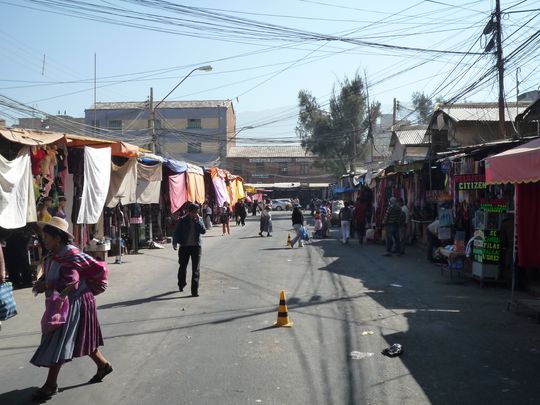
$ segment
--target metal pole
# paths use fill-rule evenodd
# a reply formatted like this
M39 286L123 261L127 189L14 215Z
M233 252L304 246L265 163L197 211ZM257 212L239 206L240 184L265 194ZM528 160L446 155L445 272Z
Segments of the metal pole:
M498 100L499 116L499 134L502 139L506 137L505 124L504 97L504 66L502 44L502 28L501 19L500 0L496 0L496 10L495 14L496 20L496 26L497 60L499 92Z
M156 140L157 140L155 128L155 109L153 105L153 88L150 88L149 106L150 118L150 122L149 122L151 130L151 150L154 155L156 151Z
M122 264L121 251L121 229L120 216L118 213L119 205L121 208L121 197L118 197L118 202L115 209L115 213L117 221L116 237L117 241L117 253L116 257L115 264Z

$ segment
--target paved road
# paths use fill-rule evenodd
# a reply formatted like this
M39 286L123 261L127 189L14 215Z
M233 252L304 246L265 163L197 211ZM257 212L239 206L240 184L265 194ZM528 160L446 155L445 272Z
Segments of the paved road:
M404 257L382 257L383 246L342 245L335 239L313 241L303 248L288 249L284 244L290 228L289 213L274 214L274 237L258 237L258 222L250 216L244 228L233 227L231 236L222 236L217 226L204 237L200 298L176 291L176 253L168 246L163 250L142 250L143 254L125 257L126 264L111 265L110 290L98 297L99 313L105 339L104 351L116 370L99 385L84 384L96 372L90 359L75 359L63 368L59 380L61 392L48 403L55 404L424 404L540 404L540 389L537 381L540 364L540 327L525 316L505 311L509 291L498 287L479 288L473 281L457 281L441 276L435 267L424 262L422 251L410 250ZM0 338L0 404L25 404L35 388L43 383L46 372L27 363L39 341L39 321L43 307L42 297L34 298L29 289L16 291L20 315L4 323ZM285 290L293 328L270 328L276 319L280 289ZM379 351L393 343L402 343L405 353L399 358L385 358Z

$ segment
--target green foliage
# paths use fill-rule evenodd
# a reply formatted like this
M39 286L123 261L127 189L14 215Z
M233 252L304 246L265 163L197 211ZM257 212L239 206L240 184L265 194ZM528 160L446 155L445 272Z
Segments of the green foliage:
M329 105L329 111L325 111L318 103L315 97L307 90L301 90L298 95L299 106L300 110L296 132L300 139L304 149L315 154L319 157L315 165L337 176L347 172L350 167L354 167L354 162L361 154L361 147L366 136L369 125L369 120L364 83L357 73L352 80L346 79L340 83L338 91L334 88ZM380 103L372 103L373 107L371 117L375 114L375 120L380 113ZM353 144L356 144L356 155L355 157Z
M429 123L429 121L433 112L433 101L427 96L422 92L414 92L412 95L412 101L413 107L416 112L417 119L419 124L425 124Z

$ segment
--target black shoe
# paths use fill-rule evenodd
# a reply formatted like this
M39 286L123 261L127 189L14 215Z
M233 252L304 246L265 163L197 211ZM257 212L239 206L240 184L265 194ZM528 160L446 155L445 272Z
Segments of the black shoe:
M259 232L259 236L263 237L263 236L262 232Z
M195 297L199 297L199 294L196 292L192 292L192 296Z
M58 392L58 390L57 386L51 387L45 384L44 386L36 390L32 395L32 399L39 401L46 401L50 399L54 395Z
M181 286L179 285L178 287L180 292L183 292L184 291L184 287L187 286L185 284Z
M89 380L89 383L98 383L102 381L104 377L113 372L112 364L108 363L104 366L99 368L96 374Z

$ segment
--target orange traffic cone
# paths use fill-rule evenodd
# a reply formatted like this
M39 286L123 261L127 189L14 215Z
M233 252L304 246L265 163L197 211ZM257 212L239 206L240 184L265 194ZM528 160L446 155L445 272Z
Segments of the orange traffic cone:
M282 289L280 292L280 298L278 310L278 315L276 323L274 325L278 327L292 327L293 323L290 319L289 320L288 311L285 298L285 293Z
M292 247L291 239L291 235L292 234L288 233L287 242L287 246Z

